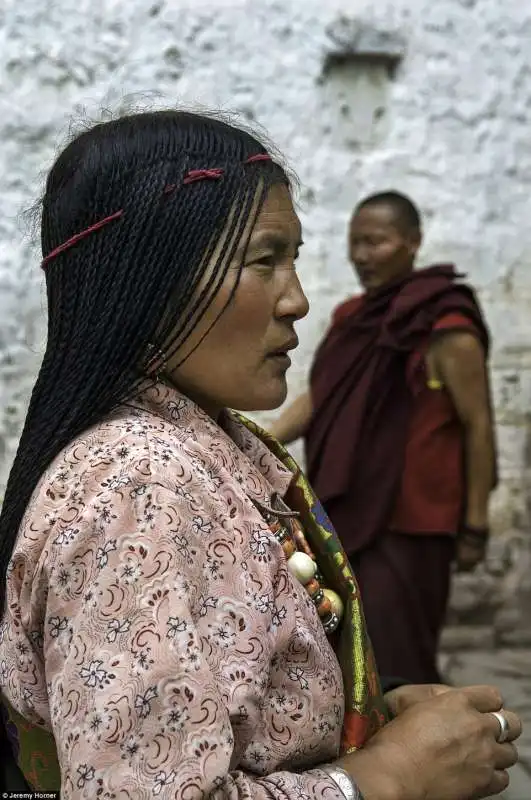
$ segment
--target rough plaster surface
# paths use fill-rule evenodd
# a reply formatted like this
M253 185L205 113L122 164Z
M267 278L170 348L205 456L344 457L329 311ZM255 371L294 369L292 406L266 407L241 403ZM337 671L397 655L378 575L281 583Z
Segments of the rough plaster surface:
M42 176L68 132L70 117L78 118L83 107L95 118L102 106L116 111L127 93L161 93L155 104L186 103L233 109L262 124L291 160L303 181L300 201L306 241L299 271L313 308L299 329L302 343L290 377L290 398L304 386L310 359L334 305L356 288L345 255L345 228L352 206L365 192L394 187L410 193L422 207L427 225L423 261L455 260L480 289L495 341L493 361L495 401L498 413L502 484L494 504L494 523L505 549L493 557L497 583L512 587L518 570L511 567L525 553L529 514L527 495L530 463L531 338L530 308L531 206L531 71L528 54L531 37L531 5L515 0L453 0L394 3L249 0L199 2L171 0L57 0L53 3L4 1L0 8L0 405L0 485L5 481L45 336L45 301L37 250L23 233L19 211L31 205L42 190ZM405 56L392 81L383 67L346 67L321 76L326 54L332 47L328 33L344 15L349 26L379 31L377 40L404 44Z

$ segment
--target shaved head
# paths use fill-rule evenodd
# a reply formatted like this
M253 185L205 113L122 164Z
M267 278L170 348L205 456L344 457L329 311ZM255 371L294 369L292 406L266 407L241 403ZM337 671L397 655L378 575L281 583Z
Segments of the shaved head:
M388 191L371 195L361 201L355 209L355 213L364 208L376 206L386 206L393 212L393 216L396 221L396 226L401 232L410 234L416 231L420 234L421 228L421 221L420 214L416 206L407 196L395 191Z

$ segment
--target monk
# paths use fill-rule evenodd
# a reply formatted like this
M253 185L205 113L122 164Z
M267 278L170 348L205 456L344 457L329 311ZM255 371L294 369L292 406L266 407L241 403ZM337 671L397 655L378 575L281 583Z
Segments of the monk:
M380 671L416 683L438 683L437 648L447 609L452 562L456 559L459 570L472 570L484 559L489 535L488 498L496 482L496 454L488 371L489 335L475 294L451 265L438 265L415 271L415 261L422 239L420 214L411 200L395 191L369 196L356 207L349 229L349 255L365 293L347 300L335 310L329 330L318 349L311 369L309 389L287 408L272 427L272 433L286 445L304 436L308 476L337 530L356 573L362 593L366 618Z

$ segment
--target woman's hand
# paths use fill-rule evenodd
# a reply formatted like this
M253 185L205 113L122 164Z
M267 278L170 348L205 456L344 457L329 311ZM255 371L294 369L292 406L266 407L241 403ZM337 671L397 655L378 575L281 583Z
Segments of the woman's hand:
M399 687L386 693L384 697L387 706L392 717L396 717L417 703L432 699L448 691L452 691L454 688L443 684L413 684Z
M499 711L503 705L498 689L486 685L437 693L432 699L412 703L374 737L365 748L340 760L337 764L350 773L367 800L476 800L498 794L506 788L509 782L507 769L517 762L517 750L512 742L521 735L521 723L516 714L506 710L502 712L509 725L508 740L502 744L497 742L500 732L499 722L490 712Z

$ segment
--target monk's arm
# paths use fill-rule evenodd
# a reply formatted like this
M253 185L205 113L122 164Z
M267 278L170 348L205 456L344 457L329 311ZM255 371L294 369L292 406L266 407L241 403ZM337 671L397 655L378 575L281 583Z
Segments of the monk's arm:
M287 407L269 429L271 434L285 446L304 436L310 422L312 411L312 403L310 390L308 390L297 397L295 401Z
M436 340L432 346L435 368L451 397L458 415L463 425L466 466L466 502L464 523L474 528L488 528L488 506L490 494L494 486L496 466L494 423L490 401L489 380L484 348L476 336L463 330L450 332Z

